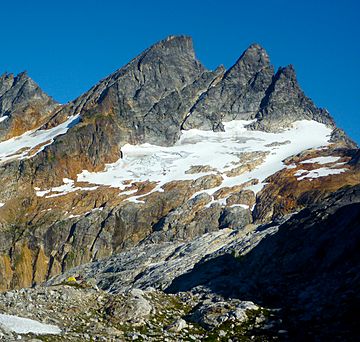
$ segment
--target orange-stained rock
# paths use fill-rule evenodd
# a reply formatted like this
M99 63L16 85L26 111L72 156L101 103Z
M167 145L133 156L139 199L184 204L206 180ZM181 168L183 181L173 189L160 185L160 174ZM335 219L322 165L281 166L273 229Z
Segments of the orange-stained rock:
M40 246L36 259L34 269L33 284L40 284L46 280L47 278L49 266L49 259L45 254L43 247L44 246Z
M13 276L13 270L12 270L10 257L7 255L3 255L1 256L0 257L0 291L3 291L11 288L11 284Z
M251 190L242 190L238 192L231 194L226 200L226 205L229 206L236 204L244 204L249 206L250 209L255 203L256 201L255 193Z
M231 187L224 187L216 191L213 195L213 196L215 200L224 198L232 194L237 193L246 187L247 187L251 185L255 185L259 182L258 181L257 179L254 179L247 182Z
M14 250L13 265L14 272L12 282L12 286L20 288L25 287L29 287L32 285L33 275L33 252L29 248L26 242L19 242L15 244Z
M268 183L257 196L257 202L254 213L255 218L259 222L265 222L272 219L298 210L310 204L320 201L331 193L336 191L342 187L356 185L360 183L359 156L359 150L339 149L330 149L324 152L320 150L310 150L285 161L289 165L295 165L295 167L285 168L270 177L266 180ZM305 178L300 180L295 175L298 170L312 170L324 167L330 167L343 168L347 171L341 173L315 178ZM320 156L340 156L339 160L331 164L301 163L303 161ZM337 166L334 164L343 162L346 164Z

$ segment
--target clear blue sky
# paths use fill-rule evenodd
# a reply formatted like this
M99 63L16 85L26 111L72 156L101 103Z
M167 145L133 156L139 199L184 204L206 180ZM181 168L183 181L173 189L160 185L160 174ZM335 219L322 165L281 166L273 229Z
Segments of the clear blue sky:
M75 98L101 79L122 66L151 44L171 34L184 34L193 36L196 54L206 67L212 69L221 64L230 67L248 45L256 41L266 48L275 67L291 64L295 66L300 83L306 94L314 100L317 105L328 109L340 127L344 128L351 137L360 143L359 87L360 75L360 0L307 0L205 1L169 1L61 0L2 1L0 25L1 39L0 74L6 71L16 73L25 70L49 94L62 103Z

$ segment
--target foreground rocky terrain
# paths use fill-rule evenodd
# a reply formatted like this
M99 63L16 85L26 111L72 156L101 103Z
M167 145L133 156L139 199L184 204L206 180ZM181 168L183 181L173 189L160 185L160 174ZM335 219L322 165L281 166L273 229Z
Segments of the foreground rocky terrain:
M282 321L276 316L277 312L260 307L249 301L231 300L225 300L219 296L205 295L200 296L189 293L183 293L176 295L167 294L154 290L150 291L132 290L123 294L114 295L101 291L88 288L79 288L70 284L41 289L7 292L6 296L1 307L3 311L46 322L52 326L61 327L61 333L41 334L32 332L18 333L2 328L0 332L1 337L9 341L21 340L40 341L131 341L135 340L144 341L180 341L215 340L218 336L237 339L237 336L248 336L248 340L277 339L276 336ZM24 306L31 308L31 312L24 310ZM286 331L279 332L285 335Z
M213 71L208 70L196 59L191 38L171 36L148 49L75 100L61 106L47 95L24 73L17 76L5 73L0 79L0 177L4 185L0 191L0 287L1 291L0 327L2 339L49 340L225 340L351 340L356 333L358 278L360 150L336 124L327 111L317 107L300 89L293 66L282 67L275 72L266 51L257 44L251 45L227 71L221 66ZM55 326L32 332L13 327L15 318L5 315L15 315Z
M85 340L106 341L146 340L159 341L219 340L224 341L319 340L352 340L358 332L357 320L358 314L359 258L360 186L341 190L329 197L320 205L314 205L288 217L282 222L275 222L265 225L249 225L243 230L224 229L217 232L208 233L189 242L167 243L146 242L130 250L100 261L75 268L37 288L8 291L1 295L1 312L21 316L54 325L62 331L55 335L26 333L19 334L3 329L1 335L11 341L21 337L26 340L61 341L81 341Z

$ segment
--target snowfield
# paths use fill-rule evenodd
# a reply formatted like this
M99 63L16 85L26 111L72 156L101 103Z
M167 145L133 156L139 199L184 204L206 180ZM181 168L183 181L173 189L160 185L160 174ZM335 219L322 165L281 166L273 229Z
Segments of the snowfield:
M58 326L47 324L41 323L37 321L31 319L15 316L14 315L0 314L0 325L9 330L16 333L21 334L33 333L36 334L60 334L61 330Z
M283 160L288 157L310 148L318 148L327 145L331 134L331 129L320 123L306 120L295 122L291 128L279 133L270 133L258 131L249 131L244 127L253 121L236 120L224 123L225 132L202 131L195 129L183 131L180 140L172 147L163 147L149 144L135 145L126 144L122 149L123 158L112 164L108 164L103 172L89 172L85 170L78 175L77 181L100 185L106 185L123 189L130 187L123 182L127 180L138 181L147 181L157 182L157 187L152 191L162 191L161 187L168 182L175 180L183 180L196 179L204 175L218 172L222 174L224 180L221 186L203 191L211 195L220 188L237 185L253 179L259 179L259 184L247 187L256 192L262 189L266 178L285 167ZM223 173L234 168L239 159L240 154L244 152L257 152L269 152L263 163L253 170L234 177L228 177ZM185 172L195 165L206 165L216 170L207 172L191 174ZM144 195L131 197L127 200L136 202Z
M127 144L122 147L123 158L112 164L107 164L104 171L98 172L91 172L84 170L78 175L76 181L90 183L90 187L80 187L75 184L75 180L64 179L64 184L51 189L35 189L38 196L54 197L61 196L73 191L94 190L101 185L118 188L128 195L137 192L131 186L131 182L140 182L149 181L158 184L151 192L158 191L162 192L164 184L176 180L194 180L204 175L221 174L224 180L220 186L198 192L192 197L205 192L212 196L218 189L238 185L253 180L259 180L258 184L245 187L256 193L262 189L267 178L285 167L283 160L311 148L321 148L328 145L332 130L324 125L315 121L304 120L295 122L292 127L279 133L271 133L259 131L249 131L245 127L253 121L235 120L224 124L225 132L204 131L195 129L183 131L179 140L174 146L166 147L149 144L133 145ZM71 118L65 123L51 130L34 132L33 135L27 133L19 140L23 143L29 139L38 142L46 141L66 132L69 126L78 120L78 116ZM244 153L257 152L266 154L262 163L253 169L234 176L225 175L227 172L240 165L240 158L244 158ZM306 174L297 172L298 180L320 177L345 172L346 169L322 168ZM340 157L328 156L310 159L302 162L303 164L310 163L326 164L336 162ZM136 203L142 203L141 198L147 195L130 196L127 200ZM194 166L205 166L202 172L192 173L188 171ZM288 168L297 167L291 164ZM217 201L225 202L226 198ZM2 151L0 143L0 156Z

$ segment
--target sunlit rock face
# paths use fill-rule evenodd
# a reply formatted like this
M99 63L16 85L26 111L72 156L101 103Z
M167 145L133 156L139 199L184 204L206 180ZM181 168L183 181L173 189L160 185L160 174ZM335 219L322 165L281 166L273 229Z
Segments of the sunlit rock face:
M243 230L257 224L281 219L315 202L320 202L336 190L359 183L359 153L355 145L335 124L327 111L319 108L301 91L292 66L281 68L275 73L265 49L255 44L250 46L229 70L220 67L213 71L208 70L196 59L191 38L171 36L148 49L75 100L63 105L57 104L38 87L26 74L0 76L0 175L3 187L0 193L0 288L4 289L33 286L82 263L104 258L144 242L190 241L196 237L222 229Z
M24 72L16 76L6 73L0 76L0 142L20 135L30 130L35 129L48 121L59 106L53 99L43 92L35 82Z

